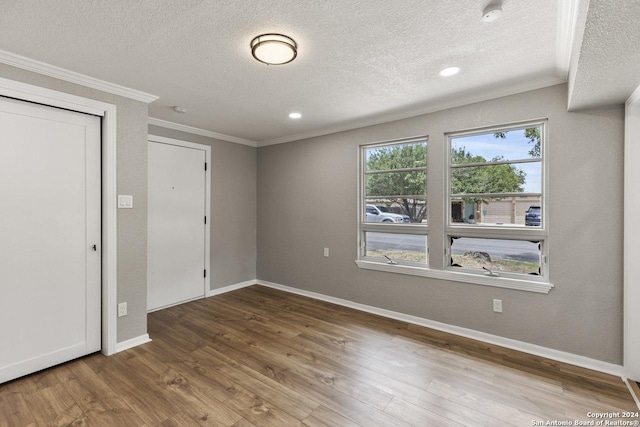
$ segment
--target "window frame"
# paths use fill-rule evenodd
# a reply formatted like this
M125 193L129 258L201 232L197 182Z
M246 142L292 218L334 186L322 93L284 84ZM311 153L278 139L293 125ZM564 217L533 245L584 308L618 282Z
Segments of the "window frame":
M519 290L538 293L548 293L554 286L549 280L548 198L549 200L547 147L548 135L548 119L544 118L442 133L444 147L436 147L436 153L428 135L406 138L401 138L362 144L358 145L357 230L357 250L355 263L359 268L463 283ZM451 137L521 129L541 125L541 211L542 219L541 226L525 228L518 225L487 225L475 224L471 226L452 223L450 191ZM425 197L428 212L426 224L398 224L366 223L366 157L364 153L367 148L413 142L427 141L427 185ZM526 274L501 272L499 277L488 276L477 269L450 266L451 236L457 237L486 238L513 240L539 241L541 245L541 271L539 276ZM427 236L426 263L399 262L391 265L386 259L366 257L365 235L366 231L388 233L423 235ZM433 171L434 162L443 162L442 176L429 175L429 170ZM431 221L434 215L443 217L442 223L435 224ZM442 241L433 241L431 234L442 237ZM430 195L429 190L438 189Z
M483 274L487 273L477 269L451 266L451 253L452 237L459 237L528 241L540 241L540 275L529 275L522 273L499 272L499 276L516 280L523 280L548 283L548 218L547 211L548 189L548 177L546 155L546 143L548 136L548 119L541 119L507 124L496 126L490 126L461 131L445 133L446 146L445 151L446 160L444 205L445 211L444 231L445 247L445 257L443 265L445 270L470 274ZM466 136L481 135L503 131L523 130L532 127L541 127L540 160L528 161L521 159L514 161L504 161L496 164L516 164L537 162L541 163L541 177L540 200L542 221L540 227L528 227L512 224L477 224L453 223L451 210L452 196L451 192L452 170L460 167L452 167L451 158L452 139ZM533 193L508 193L515 196L527 196Z
M428 169L428 153L429 139L426 135L416 137L396 139L363 144L359 145L358 192L358 245L357 262L363 262L389 265L391 267L406 267L424 269L429 267L429 255L428 222L424 224L414 224L394 223L390 224L366 222L366 207L367 203L366 180L367 175L365 154L367 149L413 143L425 143L427 147L426 162L424 167L404 169L396 169L400 171L416 171L423 170L425 174L425 190L424 199L428 207L427 184L426 177ZM395 260L395 264L383 258L367 257L366 238L367 232L413 235L423 235L427 240L426 244L425 263L400 260ZM379 174L386 171L374 171ZM386 172L393 172L396 170L390 170Z

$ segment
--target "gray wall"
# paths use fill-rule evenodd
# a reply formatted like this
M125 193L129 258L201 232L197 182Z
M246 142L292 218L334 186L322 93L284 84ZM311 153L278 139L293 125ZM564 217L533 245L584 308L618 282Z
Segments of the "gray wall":
M0 77L6 78L116 105L117 111L117 194L131 194L134 199L134 208L118 210L117 217L118 285L117 294L118 302L128 302L128 315L117 319L117 341L121 342L147 333L146 313L147 237L147 135L148 107L145 103L109 94L17 68L0 64Z
M128 302L128 315L117 319L117 341L121 342L147 333L147 176L147 136L149 132L157 135L211 145L212 157L211 289L256 279L256 148L227 142L148 125L148 107L146 103L106 93L2 64L0 64L0 77L31 84L116 105L117 111L117 194L132 194L134 199L134 209L119 209L117 215L118 261L118 302Z
M622 323L623 151L624 111L622 107L574 113L567 112L567 85L560 85L398 121L295 142L258 148L258 279L269 281L543 346L617 364L622 364ZM430 176L441 175L445 169L445 132L461 130L540 118L549 118L547 149L550 189L548 195L549 255L550 280L555 286L549 295L358 269L354 262L357 251L357 160L359 144L425 134L429 135ZM442 214L430 217L430 238L442 239ZM503 299L504 313L492 313L492 298ZM429 186L430 195L443 196L444 188ZM330 258L323 257L323 247L330 247Z
M256 279L256 270L257 201L256 193L257 148L155 126L149 126L149 134L202 144L211 146L212 165L211 172L211 289L217 288Z
M0 64L0 76L117 105L118 194L133 194L135 209L118 210L118 302L128 301L128 316L118 319L118 342L146 334L147 133L211 145L212 149L212 289L254 279L260 279L456 325L618 364L622 363L622 307L623 107L572 113L566 111L566 85L562 85L375 126L260 149L147 125L147 104ZM548 155L550 186L548 205L550 260L550 278L556 287L547 295L358 269L354 263L357 250L357 157L359 144L397 138L429 134L430 175L444 172L445 132L547 117L549 121ZM435 226L445 219L431 216L431 238L442 238L442 230ZM496 314L490 310L493 297L503 299L504 313ZM322 247L330 247L331 257L322 257ZM445 190L429 188L431 195Z

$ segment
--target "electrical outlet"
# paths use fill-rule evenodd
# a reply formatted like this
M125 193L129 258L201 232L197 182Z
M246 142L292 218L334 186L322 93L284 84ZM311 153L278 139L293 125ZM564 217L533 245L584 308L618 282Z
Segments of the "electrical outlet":
M122 317L127 315L127 303L125 302L118 304L118 317Z
M502 313L502 300L498 299L493 299L493 311L498 313Z
M329 248L324 248L324 257L329 257Z
M133 207L133 196L131 195L118 195L118 208L121 209L132 209Z

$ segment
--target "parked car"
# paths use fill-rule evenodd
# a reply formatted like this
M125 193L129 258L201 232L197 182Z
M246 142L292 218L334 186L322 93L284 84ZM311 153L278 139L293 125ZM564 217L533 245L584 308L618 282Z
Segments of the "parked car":
M541 206L530 206L528 210L526 211L525 216L525 226L541 226Z
M403 215L389 212L387 208L383 206L379 206L367 204L366 207L366 222L398 223L409 223L410 219L408 215Z

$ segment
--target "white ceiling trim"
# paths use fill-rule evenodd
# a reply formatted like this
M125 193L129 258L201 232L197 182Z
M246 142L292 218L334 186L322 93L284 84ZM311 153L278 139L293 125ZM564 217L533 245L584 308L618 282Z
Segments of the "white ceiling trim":
M41 87L0 77L0 95L61 108L99 116L105 116L104 103L95 100L91 100L81 97Z
M580 0L558 0L558 28L556 54L556 60L559 76L567 80L570 67L571 58L575 35L578 11L578 8Z
M105 92L147 103L150 103L158 99L158 96L153 95L140 91L115 84L91 77L72 71L32 59L6 51L0 49L0 63L1 63L48 76Z
M640 87L639 85L636 89L630 96L625 103L628 106L634 104L640 104Z
M376 125L409 118L444 110L516 94L564 83L567 81L558 77L549 76L502 88L488 91L481 94L466 95L440 101L431 104L427 107L395 115L389 115L381 118L371 119L365 119L345 125L326 128L258 142L256 146L260 147L290 142L370 126Z
M148 122L151 125L162 127L198 135L217 139L240 144L256 147L259 146L257 142L241 138L215 132L203 129L168 121L155 118L149 117Z

